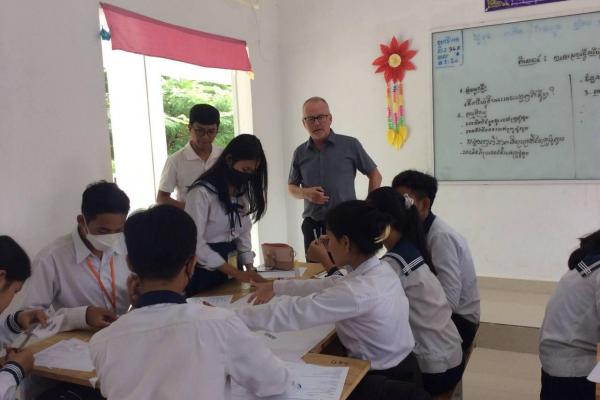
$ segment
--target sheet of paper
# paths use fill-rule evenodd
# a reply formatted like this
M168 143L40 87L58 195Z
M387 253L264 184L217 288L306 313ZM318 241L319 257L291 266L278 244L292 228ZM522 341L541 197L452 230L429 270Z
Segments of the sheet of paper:
M224 295L222 296L216 296L194 297L188 298L185 300L189 303L201 303L205 302L213 306L218 307L227 308L231 305L232 295Z
M292 279L297 277L296 272L297 274L297 272L296 268L288 271L275 270L272 270L260 272L259 273L260 276L266 279Z
M32 336L33 336L39 339L43 339L54 335L58 333L61 327L62 323L64 319L64 315L61 314L48 318L47 325L44 329L40 324L32 331Z
M325 367L308 364L304 364L285 362L291 374L293 381L291 385L285 393L280 395L265 397L260 399L277 400L339 400L348 371L348 367ZM258 399L258 398L236 383L232 381L231 392L231 398L236 400L247 399Z
M600 363L598 363L591 372L587 378L588 380L596 383L600 383Z
M297 271L297 276L300 277L304 276L304 274L308 268L309 267L298 267L297 269L298 273Z
M57 343L34 355L34 364L39 367L54 368L91 372L94 370L89 349L88 343L78 339L72 338L73 339L64 340Z

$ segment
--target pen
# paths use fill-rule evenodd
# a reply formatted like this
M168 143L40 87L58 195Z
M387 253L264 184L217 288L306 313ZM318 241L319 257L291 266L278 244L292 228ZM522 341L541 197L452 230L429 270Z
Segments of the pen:
M317 242L318 240L317 230L315 229L313 229L313 232L314 238Z
M38 324L34 324L30 329L26 336L24 340L21 344L16 350L18 352L22 350L26 345L32 336L33 334L34 329L37 328Z

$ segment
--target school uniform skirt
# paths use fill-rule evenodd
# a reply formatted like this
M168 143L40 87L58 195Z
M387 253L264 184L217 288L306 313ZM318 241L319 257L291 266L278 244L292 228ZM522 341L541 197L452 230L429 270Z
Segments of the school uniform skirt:
M411 352L403 361L396 366L385 370L370 370L349 397L349 400L386 400L390 399L417 400L427 400L431 398L423 388L423 384L422 375L415 355Z
M224 283L229 279L228 275L218 270L211 270L206 268L199 264L197 264L193 275L185 291L187 298L216 287ZM227 260L229 254L237 249L234 242L219 242L217 243L208 243L209 247L216 252L225 260Z
M596 384L588 380L586 376L580 377L559 377L551 376L542 369L541 372L541 387L540 400L595 400L595 390Z

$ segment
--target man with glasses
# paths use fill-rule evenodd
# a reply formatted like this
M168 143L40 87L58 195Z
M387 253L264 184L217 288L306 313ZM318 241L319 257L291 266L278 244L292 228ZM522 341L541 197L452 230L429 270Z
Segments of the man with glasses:
M345 201L356 199L354 182L357 170L369 178L369 192L379 187L382 179L376 165L356 138L335 133L331 128L332 118L328 104L322 97L311 97L303 103L303 124L311 137L295 149L288 179L288 190L295 198L304 200L304 207L302 229L306 251L312 242L325 232L324 219L328 210Z
M190 140L184 147L168 157L162 173L156 201L160 204L170 204L184 209L188 187L203 173L213 165L223 150L213 145L213 141L217 135L220 122L220 112L212 106L207 104L196 104L190 110L188 129L190 134ZM176 199L172 198L171 193L177 189Z

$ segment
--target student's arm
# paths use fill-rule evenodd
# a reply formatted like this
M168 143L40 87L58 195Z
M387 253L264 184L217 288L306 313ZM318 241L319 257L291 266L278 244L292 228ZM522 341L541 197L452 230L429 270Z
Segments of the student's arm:
M183 209L186 203L175 200L171 197L171 193L175 190L177 182L176 167L171 156L166 161L162 172L157 195L156 200L157 204L170 204Z
M157 204L169 204L177 207L181 209L185 209L185 203L174 199L171 197L171 193L160 190L159 190L157 194L156 200Z
M438 234L431 237L430 242L430 250L433 263L437 271L437 277L445 292L449 304L454 312L458 307L462 290L461 267L459 260L457 246L450 236L446 234Z
M223 349L226 359L226 368L232 379L254 395L261 397L281 394L291 385L291 377L284 363L273 354L260 337L252 334L239 318L230 318L227 325L228 335L226 343L227 348Z
M17 353L15 350L10 350L7 355L7 361L0 370L0 400L15 400L17 388L28 372L30 372L33 367L33 355L30 349L25 349Z
M59 282L57 274L57 266L51 254L45 254L40 257L35 259L32 266L32 274L26 284L24 299L24 309L42 309L47 310L60 292ZM64 319L61 327L61 331L81 329L89 329L90 327L87 322L88 310L88 305L83 305L78 307L64 308L58 310L52 315L64 315Z
M254 254L252 250L251 232L252 226L252 222L249 216L245 215L246 216L241 216L242 222L242 226L240 229L240 234L235 240L236 246L238 253L238 259L241 264L252 269L254 261Z
M243 308L235 311L251 330L267 330L275 332L291 330L301 330L354 317L361 312L351 288L343 282L336 284L340 280L324 279L325 282L330 281L333 286L307 296L283 298L278 301L256 306ZM301 286L314 284L303 281L294 283L285 283L285 290L290 289L289 285L295 285L297 290ZM277 293L279 284L277 281L275 287Z
M367 174L369 180L368 191L370 192L380 187L382 181L382 177L380 173L376 167L372 171Z

